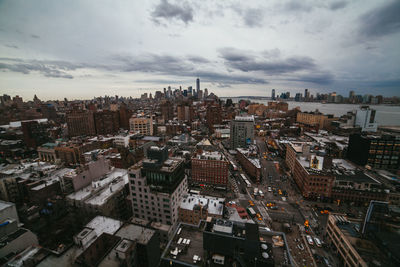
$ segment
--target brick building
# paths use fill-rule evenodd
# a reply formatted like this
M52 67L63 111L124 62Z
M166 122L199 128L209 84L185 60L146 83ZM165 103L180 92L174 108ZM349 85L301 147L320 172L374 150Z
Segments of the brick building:
M165 100L167 101L163 101L160 105L160 110L162 118L165 121L173 120L174 114L173 103L169 102L171 101Z
M253 180L254 182L259 183L261 180L261 165L259 159L257 158L257 154L255 149L251 147L248 149L237 148L237 154L236 156L238 161L243 168L246 172Z
M92 111L75 109L67 113L66 118L67 125L68 129L68 133L70 137L85 135L96 135L96 131L95 126L93 113Z
M222 153L216 152L210 152L206 151L192 159L192 181L196 183L201 183L217 185L222 185L226 186L228 184L228 180L229 172L228 173L229 163L225 158Z
M325 115L321 113L316 111L317 112L301 112L297 113L297 115L296 122L297 122L305 126L318 128L319 129L326 129L330 127L331 122L337 119L332 116L334 115Z
M119 132L118 131L120 127L119 118L119 113L115 111L106 110L94 113L94 119L96 131L97 134L100 135L115 134L113 133Z

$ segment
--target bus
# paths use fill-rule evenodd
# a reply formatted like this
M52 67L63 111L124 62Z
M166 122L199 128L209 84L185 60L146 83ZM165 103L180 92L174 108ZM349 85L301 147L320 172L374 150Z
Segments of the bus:
M256 213L252 207L248 207L247 210L248 214L252 217L256 216Z

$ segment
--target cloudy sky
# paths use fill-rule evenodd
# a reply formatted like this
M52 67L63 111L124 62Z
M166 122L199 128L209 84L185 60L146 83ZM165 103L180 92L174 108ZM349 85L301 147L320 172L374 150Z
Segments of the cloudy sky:
M400 95L400 1L335 0L307 1L240 1L198 0L110 1L38 0L34 1L0 0L0 93L15 94L31 99L35 93L42 99L79 99L108 94L136 97L145 92L153 92L167 86L178 87L194 86L196 77L200 77L202 89L206 87L220 96L265 95L270 96L272 87L279 91L302 92L308 87L312 93L335 91L347 96L350 89L359 94Z

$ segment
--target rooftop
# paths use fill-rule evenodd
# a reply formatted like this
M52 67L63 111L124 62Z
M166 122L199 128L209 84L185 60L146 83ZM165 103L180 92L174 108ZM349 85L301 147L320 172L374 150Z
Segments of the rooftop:
M243 121L254 122L254 116L252 115L250 116L237 116L235 117L235 121Z
M225 160L225 158L223 154L217 151L204 151L203 153L196 156L198 160L199 159L203 159L216 160Z
M248 148L250 149L238 148L237 147L237 151L244 155L256 168L261 168L261 164L258 158L254 157L253 158L253 154L257 155L255 151L257 150L252 149L252 147Z
M100 190L115 180L119 178L123 177L124 181L128 180L127 174L127 170L123 169L114 168L113 171L112 171L104 176L97 180L92 182L92 184L80 190L70 194L66 197L69 199L78 201L85 200L89 197L90 197L95 190L96 192Z
M177 261L191 264L192 265L202 266L202 262L204 258L203 251L204 253L203 244L203 231L198 227L182 223L178 225L176 233L172 238L170 242L164 251L162 257L169 259L172 261ZM200 257L200 261L194 262L194 258L198 258L196 257Z
M200 207L201 206L205 207L207 209L209 214L221 215L222 216L223 215L223 211L225 199L223 198L212 197L208 196L203 196L194 194L190 194L184 196L180 204L180 208L188 210L193 210Z
M155 233L156 235L156 231L152 229L133 224L124 224L115 234L115 235L128 240L135 241L141 244L147 244L150 240Z
M97 236L99 236L103 233L107 233L112 235L118 231L122 225L123 224L121 221L107 217L103 216L97 216L91 220L86 226L87 228L91 228L95 231Z

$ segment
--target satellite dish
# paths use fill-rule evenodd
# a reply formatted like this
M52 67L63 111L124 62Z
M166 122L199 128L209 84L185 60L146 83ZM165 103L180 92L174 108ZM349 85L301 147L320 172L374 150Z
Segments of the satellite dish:
M263 251L262 255L264 259L268 259L269 257L268 253L264 252Z
M265 244L261 244L261 248L264 250L267 250L268 248L269 247Z

